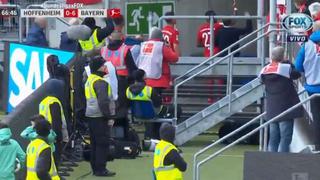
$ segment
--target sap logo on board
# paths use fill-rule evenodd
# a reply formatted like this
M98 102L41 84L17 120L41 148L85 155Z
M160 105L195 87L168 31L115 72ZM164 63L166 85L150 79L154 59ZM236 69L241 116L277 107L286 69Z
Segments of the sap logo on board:
M39 87L49 78L49 74L47 70L47 65L46 60L48 56L53 54L58 56L61 63L65 64L70 61L73 57L75 53L51 49L38 47L34 47L26 45L21 44L11 43L9 46L9 71L8 94L8 102L7 111L9 112L28 96L35 90Z

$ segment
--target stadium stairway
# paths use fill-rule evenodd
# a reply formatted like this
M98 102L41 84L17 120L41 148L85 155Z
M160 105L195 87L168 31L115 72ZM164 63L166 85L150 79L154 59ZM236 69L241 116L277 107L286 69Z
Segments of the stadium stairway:
M226 93L226 87L228 67L227 63L221 63L213 68L212 71L197 77L182 86L178 89L178 103L182 109L182 114L178 121L176 144L181 145L194 137L206 131L212 127L226 120L229 121L245 122L260 114L261 103L257 103L263 96L263 87L258 79L255 79L261 68L261 63L259 59L255 58L234 58L234 70L231 100L231 110L229 113L229 97ZM178 63L170 67L174 76L180 76L190 68L206 59L197 57L181 57ZM171 104L173 101L173 89L169 89L163 93L166 103ZM223 84L217 84L213 82L221 80Z

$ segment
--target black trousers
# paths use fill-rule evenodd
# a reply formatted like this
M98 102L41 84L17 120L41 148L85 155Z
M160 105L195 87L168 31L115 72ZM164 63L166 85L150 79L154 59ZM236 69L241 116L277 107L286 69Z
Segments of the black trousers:
M162 123L145 123L145 139L156 139L160 140L160 136L159 131ZM160 95L161 97L162 95L163 88L153 88L153 90L155 93Z
M320 147L320 97L316 97L312 99L311 99L310 103L312 116L313 116L313 120L311 125L312 127L314 136L313 137L313 141L316 146L316 147L319 151Z
M91 160L90 158L91 167L94 173L97 172L102 172L106 170L107 161L107 157L109 146L109 135L110 137L109 127L107 123L107 119L100 117L102 118L88 118L89 130L90 130L91 152Z
M61 140L60 142L58 142L54 143L55 147L55 152L53 152L53 155L56 167L59 168L61 163L61 156L63 152L62 153L63 149L63 144Z

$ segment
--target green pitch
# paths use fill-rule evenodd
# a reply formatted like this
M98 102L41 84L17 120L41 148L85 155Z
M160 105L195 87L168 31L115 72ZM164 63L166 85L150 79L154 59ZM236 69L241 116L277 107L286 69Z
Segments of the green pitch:
M71 173L71 176L66 178L68 180L79 180L77 179L92 180L106 179L115 180L151 180L152 178L151 172L152 166L153 154L149 152L144 152L141 156L136 159L132 160L127 160L123 159L113 161L108 163L108 169L116 172L117 174L115 177L109 178L104 177L100 178L93 176L90 171L90 167L89 163L85 162L80 163L80 166L74 169L74 172ZM201 179L206 180L210 179L219 180L242 180L243 166L243 153L246 151L254 151L258 150L258 146L238 145L231 149L212 161L210 161L202 166L201 171ZM196 152L206 145L210 144L211 140L217 138L212 135L201 135L185 145L180 148L183 150L183 156L187 162L188 166L187 172L184 173L184 180L192 180L193 158L194 153ZM211 155L210 151L204 155ZM217 151L217 148L212 149ZM220 148L223 146L219 146Z

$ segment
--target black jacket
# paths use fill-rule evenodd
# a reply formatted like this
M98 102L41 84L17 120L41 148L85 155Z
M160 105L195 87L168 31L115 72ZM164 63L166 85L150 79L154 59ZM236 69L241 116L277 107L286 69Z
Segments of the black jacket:
M113 106L112 108L112 102L109 97L108 94L108 83L104 80L99 80L95 82L93 86L97 97L98 103L98 105L104 117L111 118L115 115L115 110ZM99 72L95 73L91 73L102 77L104 76L100 73Z
M300 102L297 92L295 88L293 80L297 79L302 75L298 71L297 72L292 64L291 66L290 79L287 78L280 75L274 74L262 74L261 77L262 81L265 85L266 97L266 119L269 120L278 115L289 108ZM303 111L302 106L283 117L279 121L285 120L289 120L303 116Z
M144 88L146 86L145 82L135 82L134 84L130 85L130 87L129 88L131 92L135 95L137 95L141 93L141 92ZM157 93L157 91L152 91L151 98L152 102L154 107L156 108L160 107L162 103L162 99L160 94Z
M239 40L241 35L247 34L251 32L252 30L252 22L251 20L247 20L245 28L228 27L224 27L218 30L217 34L216 43L221 50L223 50ZM239 48L239 45L236 45L230 50L233 51ZM234 56L236 57L240 56L240 52L236 52ZM225 56L228 54L226 53L221 53L223 54L219 56L221 57Z
M79 47L78 41L76 40L69 39L69 38L66 32L62 32L61 35L60 44L59 48L62 50L64 50L74 52L78 51Z

